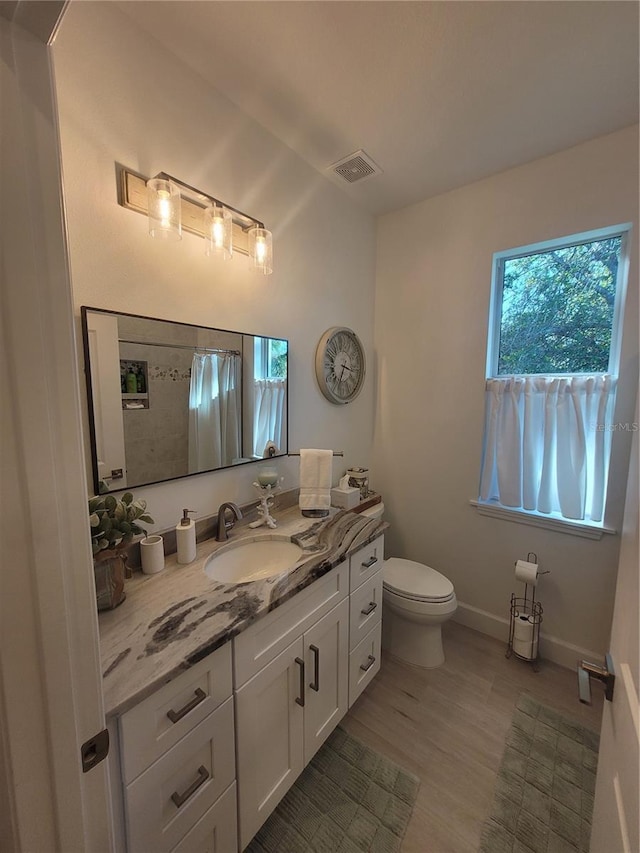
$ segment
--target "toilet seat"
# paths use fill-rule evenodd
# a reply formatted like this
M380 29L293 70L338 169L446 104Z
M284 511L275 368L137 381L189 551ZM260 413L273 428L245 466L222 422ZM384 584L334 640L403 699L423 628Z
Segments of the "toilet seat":
M454 597L454 587L450 580L440 573L428 566L409 560L393 557L384 561L383 568L383 586L388 590L396 595L406 599L434 603L445 603L451 601Z

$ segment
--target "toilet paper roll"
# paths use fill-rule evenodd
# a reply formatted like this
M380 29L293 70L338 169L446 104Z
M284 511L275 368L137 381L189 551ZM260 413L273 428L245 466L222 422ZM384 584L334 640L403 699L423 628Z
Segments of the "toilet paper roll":
M533 617L522 614L515 617L513 640L513 651L521 657L532 660L537 657L537 639L534 640L534 628Z
M145 538L140 541L140 546L142 570L144 574L151 574L156 573L164 569L165 561L163 542L163 537L159 535L152 535Z
M538 579L538 564L529 562L522 560L518 560L515 565L515 574L516 580L535 587Z

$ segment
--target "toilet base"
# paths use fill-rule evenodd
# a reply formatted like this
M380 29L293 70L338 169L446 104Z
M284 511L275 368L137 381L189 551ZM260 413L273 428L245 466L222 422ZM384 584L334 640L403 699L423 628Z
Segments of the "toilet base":
M442 639L441 623L431 625L422 623L414 622L398 616L388 606L383 608L382 631L382 648L394 656L413 665L428 669L436 668L442 665L445 661Z

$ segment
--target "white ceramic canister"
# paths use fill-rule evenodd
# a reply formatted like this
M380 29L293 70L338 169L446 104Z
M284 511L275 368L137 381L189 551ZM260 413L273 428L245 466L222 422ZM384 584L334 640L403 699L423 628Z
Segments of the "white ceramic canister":
M153 574L159 572L164 569L165 564L165 560L163 540L162 536L155 534L145 538L140 541L140 546L142 570L144 574Z

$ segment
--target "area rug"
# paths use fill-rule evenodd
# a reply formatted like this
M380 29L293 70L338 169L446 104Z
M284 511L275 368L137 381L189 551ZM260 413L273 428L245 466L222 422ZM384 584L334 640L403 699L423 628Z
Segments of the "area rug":
M599 742L598 734L523 695L518 700L497 781L491 816L484 825L479 853L588 853Z
M412 812L419 785L418 779L357 740L338 727L323 745L246 849L245 853L393 853L398 852Z

